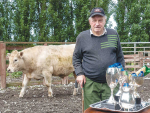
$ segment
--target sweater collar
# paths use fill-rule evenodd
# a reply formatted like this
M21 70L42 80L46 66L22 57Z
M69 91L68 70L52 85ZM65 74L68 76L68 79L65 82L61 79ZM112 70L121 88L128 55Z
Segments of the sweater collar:
M99 36L102 36L104 35L107 34L107 31L105 27L104 26L104 31L102 35ZM90 34L94 36L95 36L92 31L90 28Z

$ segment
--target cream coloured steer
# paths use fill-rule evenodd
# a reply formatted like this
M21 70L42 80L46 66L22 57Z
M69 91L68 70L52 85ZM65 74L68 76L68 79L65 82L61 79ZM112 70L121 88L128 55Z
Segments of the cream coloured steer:
M8 53L7 56L9 59L9 65L7 69L7 71L11 73L12 72L22 71L24 74L23 82L22 83L22 88L19 97L23 97L26 89L27 85L31 78L38 79L44 79L45 83L45 84L48 88L48 96L52 98L53 94L51 87L52 81L52 76L58 76L62 78L69 75L70 73L74 72L74 69L72 63L72 59L73 53L75 46L75 44L70 44L72 45L59 45L41 46L37 46L25 49L19 52L16 50L15 49L12 53ZM73 94L76 95L76 90L75 88ZM75 74L74 75L76 78Z

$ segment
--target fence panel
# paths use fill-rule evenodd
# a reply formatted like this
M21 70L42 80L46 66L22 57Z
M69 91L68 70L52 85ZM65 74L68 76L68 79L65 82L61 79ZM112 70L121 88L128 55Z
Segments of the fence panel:
M132 68L135 72L136 71L143 66L146 65L149 67L150 67L150 42L121 42L122 48L124 54L125 62L125 67L127 70ZM6 54L6 50L12 50L17 49L15 50L20 50L30 47L25 45L29 44L33 44L31 45L35 46L39 44L42 45L47 45L45 46L52 44L75 44L75 42L4 42L0 41L0 68L1 84L1 88L5 88L6 86ZM68 78L65 78L64 81L60 82L63 83L63 82L65 83L63 84L68 83ZM140 44L147 44L146 46L142 46L141 48ZM25 46L17 46L17 44L19 45L21 44ZM7 46L10 45L13 44L16 46Z
M137 70L145 65L148 65L146 66L150 67L149 61L150 57L150 42L121 42L122 48L124 54L125 62L126 63L125 66L127 70L131 68L134 69L131 71L137 71Z

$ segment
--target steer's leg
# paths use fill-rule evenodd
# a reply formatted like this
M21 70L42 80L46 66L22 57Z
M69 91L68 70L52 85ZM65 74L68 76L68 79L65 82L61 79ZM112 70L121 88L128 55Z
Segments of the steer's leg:
M75 79L75 85L73 93L73 95L77 95L78 89L78 84L76 80L76 75L74 71L73 74L73 75Z
M28 83L30 81L29 77L28 79L26 74L24 74L23 78L22 87L19 97L23 97Z
M52 74L50 74L50 72L45 71L43 72L44 76L45 84L48 88L48 95L49 97L53 97L53 93L51 88L52 80Z

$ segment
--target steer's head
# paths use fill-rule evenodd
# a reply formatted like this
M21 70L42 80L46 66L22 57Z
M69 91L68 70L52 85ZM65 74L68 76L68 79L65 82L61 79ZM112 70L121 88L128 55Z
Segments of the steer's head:
M19 52L16 50L15 49L12 53L8 53L7 56L9 59L9 65L7 69L7 70L9 73L14 72L21 71L23 69L24 65L23 56L23 52Z

